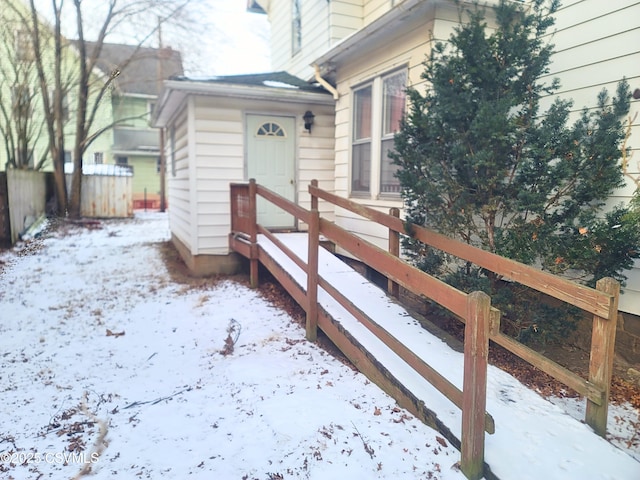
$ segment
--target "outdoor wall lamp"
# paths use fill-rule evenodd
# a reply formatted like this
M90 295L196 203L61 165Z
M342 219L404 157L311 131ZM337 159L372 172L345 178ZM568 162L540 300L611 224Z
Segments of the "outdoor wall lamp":
M304 123L304 127L310 134L311 132L311 128L314 122L315 115L310 111L306 111L303 117Z

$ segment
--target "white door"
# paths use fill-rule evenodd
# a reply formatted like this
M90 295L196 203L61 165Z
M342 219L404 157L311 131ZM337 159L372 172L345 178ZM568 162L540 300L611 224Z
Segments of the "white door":
M247 171L249 179L254 178L257 183L275 192L291 201L295 201L295 120L291 117L270 116L262 115L247 115ZM295 226L295 220L293 216L258 196L258 222L265 227L276 228L291 228Z

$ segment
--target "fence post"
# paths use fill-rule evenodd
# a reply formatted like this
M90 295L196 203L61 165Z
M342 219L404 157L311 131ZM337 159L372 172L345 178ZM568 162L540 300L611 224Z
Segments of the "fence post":
M399 257L400 253L400 234L393 229L389 229L388 240L388 245L389 253L394 256ZM399 284L388 278L388 291L395 299L399 298ZM400 210L396 207L392 207L389 211L389 215L399 218L400 214Z
M464 370L461 449L461 470L468 479L475 480L482 478L484 466L484 434L486 403L486 393L490 311L491 301L490 297L484 292L474 292L468 295L464 345Z
M250 223L249 227L250 243L250 284L252 288L256 288L259 282L258 275L259 266L258 262L257 239L257 201L256 194L257 188L255 179L250 179L249 186L249 217Z
M312 194L311 197L311 210L318 210L318 197ZM312 186L317 188L318 186L318 180L316 179L312 179L310 183L311 183Z
M600 436L605 437L607 424L608 406L613 368L614 352L617 323L618 304L620 291L620 284L614 278L606 277L599 280L596 285L596 289L611 295L612 299L610 319L594 316L593 321L589 371L589 382L600 388L603 393L602 403L599 405L587 399L585 421Z
M319 234L319 213L317 209L310 210L308 237L307 285L306 331L306 338L310 341L315 341L317 337L318 303L317 299L318 281Z

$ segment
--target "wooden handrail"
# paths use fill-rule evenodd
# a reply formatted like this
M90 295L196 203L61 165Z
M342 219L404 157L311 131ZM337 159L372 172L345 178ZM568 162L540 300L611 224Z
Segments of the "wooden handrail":
M410 225L413 236L427 244L475 264L578 307L594 315L596 319L613 319L611 323L615 325L617 313L617 297L608 289L596 290L567 280L453 239L416 225ZM588 399L588 406L600 407L607 402L608 388L602 380L591 380L596 374L590 375L590 381L585 379L510 337L499 332L499 313L494 311L496 327L490 330L490 339ZM406 234L406 223L395 216L387 214L309 185L309 192L324 200L385 226L393 231ZM396 280L379 261L377 267L369 264L392 281ZM415 293L414 287L398 281L404 287ZM461 321L465 322L465 315L461 315L450 309ZM360 259L367 263L367 259Z
M303 208L295 203L280 195L267 189L261 185L257 185L257 189L256 193L292 215L298 219L306 223L309 223L309 211Z
M614 300L611 295L573 282L535 268L481 249L417 225L411 224L411 232L407 232L407 224L401 219L350 200L325 191L310 185L309 190L310 194L371 220L399 233L410 235L426 244L498 274L507 279L512 280L547 294L599 317L615 320L617 312L613 307Z

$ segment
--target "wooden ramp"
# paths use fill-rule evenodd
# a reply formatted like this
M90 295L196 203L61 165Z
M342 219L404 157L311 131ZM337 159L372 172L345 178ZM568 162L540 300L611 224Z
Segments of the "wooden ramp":
M628 475L617 480L640 478L640 463L595 434L588 426L574 419L557 407L523 386L509 374L490 366L488 372L486 409L495 420L495 433L485 438L485 478L511 479L514 471L518 471L518 479L615 479L603 467L614 462ZM363 373L426 423L438 430L459 449L462 411L437 390L320 287L318 294L318 325ZM355 306L459 388L463 385L463 354L455 351L438 338L427 331L396 302L354 270L329 252L320 248L318 274L350 300ZM298 303L305 306L307 274L265 235L258 235L257 256L260 262L275 275ZM305 233L276 234L277 239L303 261L307 263L308 237Z

